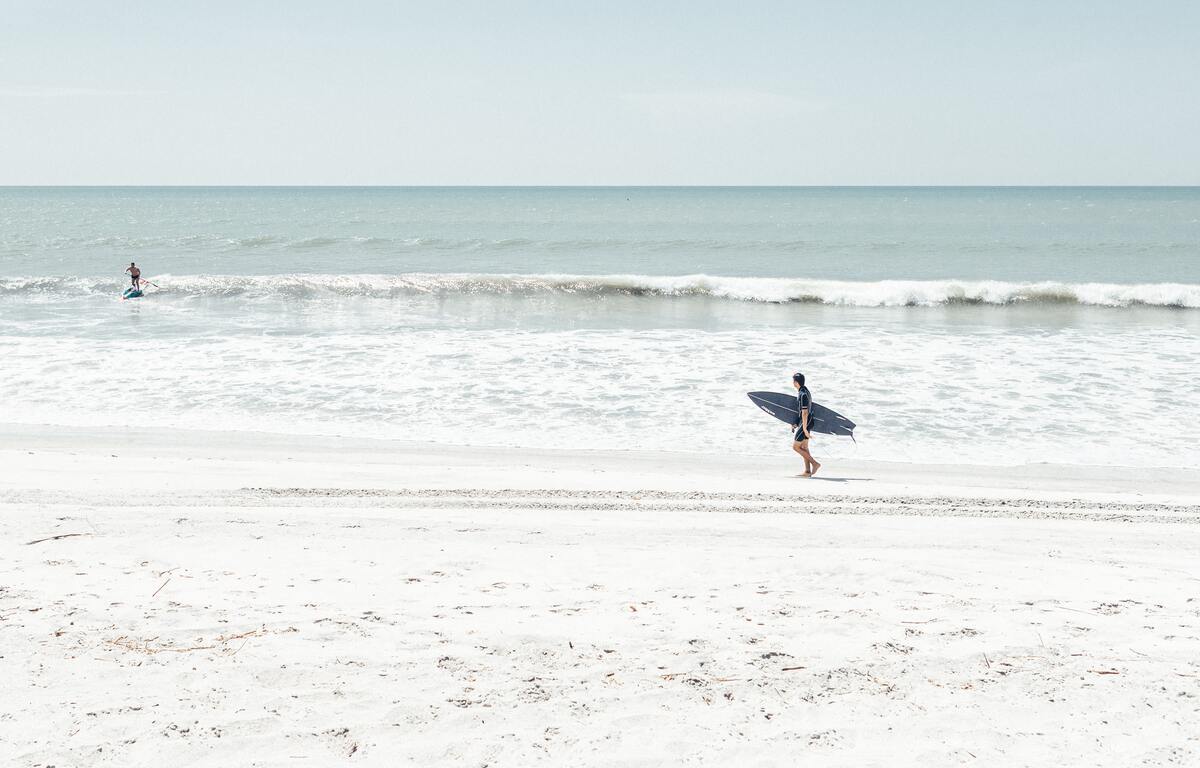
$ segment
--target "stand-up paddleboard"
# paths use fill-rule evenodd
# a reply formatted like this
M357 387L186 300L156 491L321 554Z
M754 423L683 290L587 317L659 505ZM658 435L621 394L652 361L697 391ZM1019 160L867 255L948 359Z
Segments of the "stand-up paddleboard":
M122 299L129 299L144 297L144 292L137 288L131 287L126 289L122 295Z
M798 401L797 396L774 392L760 391L747 393L751 401L763 411L788 424L795 424L798 419ZM856 424L847 418L817 403L813 403L810 412L813 424L809 431L818 433L849 436L853 439L853 434Z

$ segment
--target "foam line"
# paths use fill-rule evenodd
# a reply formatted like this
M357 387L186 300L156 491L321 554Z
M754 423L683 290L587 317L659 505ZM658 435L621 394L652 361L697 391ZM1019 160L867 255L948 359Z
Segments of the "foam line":
M857 282L804 279L711 276L701 274L676 276L544 274L540 275L451 273L447 274L412 273L396 275L370 275L287 274L260 276L210 275L160 275L153 278L165 291L184 296L304 299L331 296L384 298L417 294L571 294L587 296L626 295L659 298L698 296L724 300L771 303L799 302L843 306L874 307L906 306L1068 304L1109 307L1149 306L1200 309L1200 285L1173 283L1133 284L946 280ZM118 281L79 277L17 277L0 279L0 295L33 294L69 297L118 292Z

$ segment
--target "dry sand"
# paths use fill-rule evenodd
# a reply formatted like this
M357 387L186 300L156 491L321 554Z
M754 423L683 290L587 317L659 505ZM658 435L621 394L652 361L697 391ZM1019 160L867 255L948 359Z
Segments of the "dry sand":
M104 433L12 426L0 428L0 766L585 765L1200 765L1200 473L1064 467L910 467L900 464L827 464L825 480L800 480L794 456L765 461L685 455L483 450L267 435Z

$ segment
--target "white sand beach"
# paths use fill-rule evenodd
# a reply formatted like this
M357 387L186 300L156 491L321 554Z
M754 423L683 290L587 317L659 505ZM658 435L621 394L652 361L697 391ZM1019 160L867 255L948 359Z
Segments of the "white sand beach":
M0 432L0 762L15 766L582 765L1182 765L1200 762L1200 472L1036 465L1016 469L829 462L818 479L801 479L793 456L766 461L693 455L464 449L379 441L200 432L100 432L9 425Z

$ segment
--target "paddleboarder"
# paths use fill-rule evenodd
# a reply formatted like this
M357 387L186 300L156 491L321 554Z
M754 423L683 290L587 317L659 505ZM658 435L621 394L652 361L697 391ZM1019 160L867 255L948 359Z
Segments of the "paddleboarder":
M803 457L805 464L804 478L814 476L821 466L810 453L809 444L813 419L811 414L812 404L812 397L805 383L805 376L797 371L793 376L793 385L797 392L797 418L793 425L794 435L793 450Z
M134 262L131 262L129 267L124 271L129 274L131 278L131 285L135 290L140 289L140 281L141 271Z

